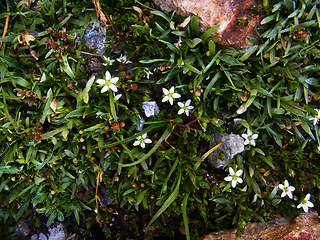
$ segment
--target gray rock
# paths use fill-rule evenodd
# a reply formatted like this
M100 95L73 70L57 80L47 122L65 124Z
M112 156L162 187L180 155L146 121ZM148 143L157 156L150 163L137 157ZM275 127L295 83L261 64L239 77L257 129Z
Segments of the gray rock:
M29 234L30 230L29 226L26 220L27 219L22 218L17 222L15 231L17 234L17 235L25 237L26 236Z
M143 101L142 107L145 113L146 117L149 117L157 115L160 111L159 107L158 107L156 102L154 101L145 101L144 103Z
M85 41L86 45L90 50L94 50L95 53L102 55L104 55L106 46L105 47L106 35L102 29L101 28L103 27L94 27L88 26L85 31L83 38Z
M49 228L49 234L50 232L49 239L47 240L65 240L66 238L65 232L64 231L63 226L60 222L56 227Z
M216 134L212 134L212 137L209 145L210 149L212 148L221 142L222 144L218 149L222 150L224 152L224 156L223 157L219 156L219 152L217 150L212 152L208 157L208 159L212 165L213 164L216 168L223 168L229 159L231 159L236 155L244 151L245 147L244 143L244 139L239 135L235 134L228 134L214 133Z

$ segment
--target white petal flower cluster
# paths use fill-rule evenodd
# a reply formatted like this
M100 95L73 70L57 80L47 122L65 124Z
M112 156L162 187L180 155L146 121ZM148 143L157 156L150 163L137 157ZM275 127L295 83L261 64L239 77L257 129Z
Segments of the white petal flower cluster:
M295 187L291 186L290 185L287 179L286 181L285 179L284 184L279 184L279 189L281 189L283 191L281 195L282 199L283 198L286 196L287 196L291 199L293 199L293 197L292 192L295 191ZM314 204L310 201L311 195L308 193L305 197L300 203L297 207L299 210L299 208L303 208L304 212L308 212L310 207L311 208L314 207Z
M302 206L303 210L303 211L307 212L309 211L309 207L312 208L310 207L314 207L313 203L309 201L311 196L309 192L305 197L297 207L297 208L301 208Z
M101 90L101 93L103 93L109 90L110 88L113 92L117 92L118 90L115 84L119 79L119 77L112 77L109 71L106 71L105 75L105 79L98 79L97 82L99 85L103 86Z
M164 88L162 89L165 96L164 97L162 100L162 102L164 102L169 101L172 106L173 104L174 97L175 98L179 98L182 96L178 93L174 92L175 90L173 85L168 91L166 88Z
M233 182L231 183L233 188L235 188L238 182L240 185L243 181L241 177L240 179L241 174L242 176L243 170L238 170L236 173L231 166L230 168L229 166L229 176L224 178L225 181L229 181Z
M103 63L104 66L111 65L112 65L115 60L114 60L109 57L107 57L103 56L103 58L105 62L106 63Z
M310 208L314 207L314 204L313 203L309 201L311 196L309 192L305 197L297 207L297 208L301 208L302 207L304 211L304 212L308 212L309 208L310 206Z
M247 129L247 134L245 134L245 133L241 135L244 139L245 140L244 144L247 145L249 144L254 146L256 145L255 140L256 139L258 138L258 134L253 134L250 129Z
M284 182L284 186L283 184L279 184L279 188L284 191L282 192L281 196L283 199L286 195L287 196L291 199L293 199L293 197L292 193L295 189L295 187L289 185L289 184L288 180L285 180Z
M122 55L122 53L119 58L116 59L118 62L127 64L132 63L131 61L127 60L127 56L126 55Z
M152 141L147 137L147 133L146 133L141 136L137 137L135 142L133 144L134 146L138 146L139 145L143 148L145 148L145 144L148 143L152 143Z
M184 103L180 102L178 102L178 104L180 108L180 110L178 112L179 116L180 115L184 113L188 116L189 116L189 110L193 109L194 107L190 105L191 101L190 99L188 100Z

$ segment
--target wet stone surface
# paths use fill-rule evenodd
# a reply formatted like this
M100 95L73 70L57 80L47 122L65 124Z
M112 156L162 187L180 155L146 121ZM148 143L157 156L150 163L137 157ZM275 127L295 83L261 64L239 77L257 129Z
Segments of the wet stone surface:
M161 8L165 11L169 11L174 10L179 14L187 16L192 15L199 15L201 31L205 31L211 27L220 24L220 26L215 36L217 37L220 44L232 46L238 48L246 48L249 42L246 37L253 38L256 36L256 29L260 22L260 17L254 10L255 6L261 5L262 0L224 0L226 1L218 0L155 0L155 3L160 5Z
M244 151L244 140L240 135L234 134L226 134L216 133L211 135L211 140L209 146L210 150L212 148L221 142L222 144L218 149L223 151L224 155L223 158L219 156L219 151L214 151L208 156L208 160L217 168L223 168L226 163L229 159L231 159L236 155Z

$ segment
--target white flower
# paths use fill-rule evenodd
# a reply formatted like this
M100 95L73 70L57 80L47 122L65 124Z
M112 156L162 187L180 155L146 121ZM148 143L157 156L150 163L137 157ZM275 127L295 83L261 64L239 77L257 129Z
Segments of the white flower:
M179 36L179 39L177 43L174 43L174 44L177 48L181 46L182 44L181 36Z
M309 118L309 120L313 120L313 125L316 125L320 119L320 110L316 109L315 109L317 112L317 116Z
M127 60L127 56L126 55L122 55L122 53L119 58L115 59L119 62L122 63L127 63L125 64L132 63L131 61Z
M134 146L138 146L139 145L143 148L145 148L145 143L152 143L152 141L151 140L147 138L147 133L146 133L141 136L137 137L135 142L133 144Z
M281 196L282 198L286 196L286 195L290 198L292 199L293 197L292 193L295 189L295 187L291 186L289 186L289 184L288 180L285 180L284 182L284 186L283 184L279 184L279 188L284 191L282 192Z
M165 96L162 100L162 102L164 102L169 101L172 106L173 104L173 99L175 98L179 98L182 96L178 93L175 93L174 90L174 86L173 86L169 89L171 90L168 90L164 88L162 89L164 94L165 94Z
M232 187L235 188L238 182L239 183L241 184L244 181L240 178L241 174L242 176L243 170L239 170L236 172L235 173L232 167L229 167L229 171L230 175L229 176L224 178L225 181L232 181Z
M106 71L105 75L105 79L98 79L97 82L98 84L103 85L102 90L101 88L101 93L103 93L109 90L110 88L113 92L117 92L118 91L116 86L115 83L120 79L117 77L113 77L112 79L110 72L108 71Z
M106 56L102 57L105 59L103 60L107 63L103 63L104 66L108 65L112 65L115 60L114 60L109 57L105 57Z
M247 134L245 134L245 133L241 135L244 139L245 140L244 144L247 145L249 144L254 146L256 145L255 140L256 139L258 138L258 134L253 134L250 129L247 129Z
M314 204L313 203L309 201L311 196L309 193L305 196L305 197L297 207L297 208L301 208L302 207L304 211L304 212L308 212L308 208L310 207L310 208L314 207Z
M154 74L147 68L146 67L145 71L147 79L151 78L150 77L150 75Z
M195 107L191 106L190 105L191 101L190 99L188 100L184 103L180 102L178 102L178 106L179 104L180 110L178 112L179 116L180 115L184 113L188 116L189 116L189 110L193 109Z

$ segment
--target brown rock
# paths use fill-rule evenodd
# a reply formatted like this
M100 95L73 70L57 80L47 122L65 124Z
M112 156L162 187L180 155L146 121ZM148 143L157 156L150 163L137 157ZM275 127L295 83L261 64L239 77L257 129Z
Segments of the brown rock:
M320 224L318 218L318 214L315 212L309 212L311 213L302 214L295 219L289 218L281 218L266 224L262 223L249 223L246 228L243 235L240 237L235 237L236 230L221 231L207 235L199 240L240 240L244 239L249 240L311 240L320 240Z
M238 48L246 47L249 42L246 38L255 38L255 29L260 23L259 15L252 10L252 6L261 3L261 0L155 0L155 3L160 5L161 8L165 11L175 10L178 14L185 15L199 15L201 31L205 31L215 25L220 24L220 27L215 36L217 36L219 44L229 45Z

